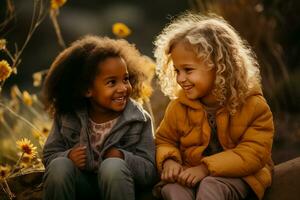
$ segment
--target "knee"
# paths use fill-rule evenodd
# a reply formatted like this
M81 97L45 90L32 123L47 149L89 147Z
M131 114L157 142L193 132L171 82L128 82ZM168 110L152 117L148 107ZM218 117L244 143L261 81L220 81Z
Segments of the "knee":
M207 186L218 184L219 183L218 179L214 178L216 177L207 176L209 177L205 177L201 182L200 185L202 186L206 186L209 185Z
M46 170L45 175L46 182L50 182L55 184L59 184L69 180L75 177L75 173L76 167L71 160L65 157L59 157L52 160Z
M180 186L176 183L169 183L165 185L164 185L161 190L161 194L163 198L164 197L166 199L170 199L167 197L170 197L173 193L174 191L178 191L178 186Z
M129 170L125 161L121 159L117 158L109 158L107 159L106 159L101 163L98 174L99 177L98 177L101 181L108 182L114 181L123 180L127 178L132 176L130 170Z
M200 182L199 190L201 195L202 194L213 194L219 196L223 196L223 195L227 196L227 195L230 191L227 185L218 177L213 177L209 176L205 178Z

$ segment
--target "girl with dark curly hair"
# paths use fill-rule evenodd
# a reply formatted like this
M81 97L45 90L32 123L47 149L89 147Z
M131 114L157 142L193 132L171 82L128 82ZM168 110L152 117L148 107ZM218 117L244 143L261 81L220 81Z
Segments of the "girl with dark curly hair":
M135 186L145 187L153 182L156 174L152 123L149 114L135 101L145 98L143 90L149 90L150 84L146 67L148 60L140 54L136 48L124 40L115 40L104 37L88 36L76 41L68 48L58 55L51 67L44 84L43 92L46 109L54 116L54 123L43 150L43 161L46 167L44 187L44 199L90 199L98 196L102 199L131 199L135 199Z

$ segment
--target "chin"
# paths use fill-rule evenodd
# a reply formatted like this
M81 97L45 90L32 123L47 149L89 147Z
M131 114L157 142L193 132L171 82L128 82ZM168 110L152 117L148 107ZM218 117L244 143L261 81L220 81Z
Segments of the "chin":
M198 96L190 93L185 93L185 94L188 99L195 100L199 98Z
M126 103L123 105L119 105L114 107L113 110L117 112L121 112L125 109L126 105Z

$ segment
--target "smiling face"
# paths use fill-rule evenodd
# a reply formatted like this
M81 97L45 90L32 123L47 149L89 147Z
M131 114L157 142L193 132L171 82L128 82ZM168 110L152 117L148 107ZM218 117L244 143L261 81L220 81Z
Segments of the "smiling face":
M216 98L212 95L212 90L214 85L215 75L215 69L209 69L202 60L203 59L198 58L196 54L193 50L191 45L187 42L179 41L171 50L171 58L173 62L175 73L176 71L177 82L181 87L189 99L199 99L204 102L212 100Z
M129 75L125 61L119 57L109 57L103 61L98 64L98 69L99 69L91 87L88 90L86 94L90 101L92 110L98 112L107 114L112 113L119 112L123 111L125 107L131 93L132 89L131 85L129 81Z

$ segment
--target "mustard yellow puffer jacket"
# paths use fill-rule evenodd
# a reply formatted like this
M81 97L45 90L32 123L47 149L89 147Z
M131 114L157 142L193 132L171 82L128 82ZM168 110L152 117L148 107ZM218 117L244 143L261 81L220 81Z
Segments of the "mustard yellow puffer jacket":
M247 98L245 103L242 107L236 114L232 116L223 108L217 111L216 117L217 129L219 141L224 151L210 156L204 157L202 154L210 140L210 134L211 130L203 107L199 101L193 101L189 99L181 92L178 98L170 102L166 111L164 118L157 130L156 135L156 153L157 167L161 172L163 163L166 159L171 158L186 166L195 166L205 162L207 166L211 176L232 177L242 177L250 186L259 198L262 199L266 188L271 185L273 165L271 157L271 153L274 131L273 120L271 111L260 91L257 91Z

